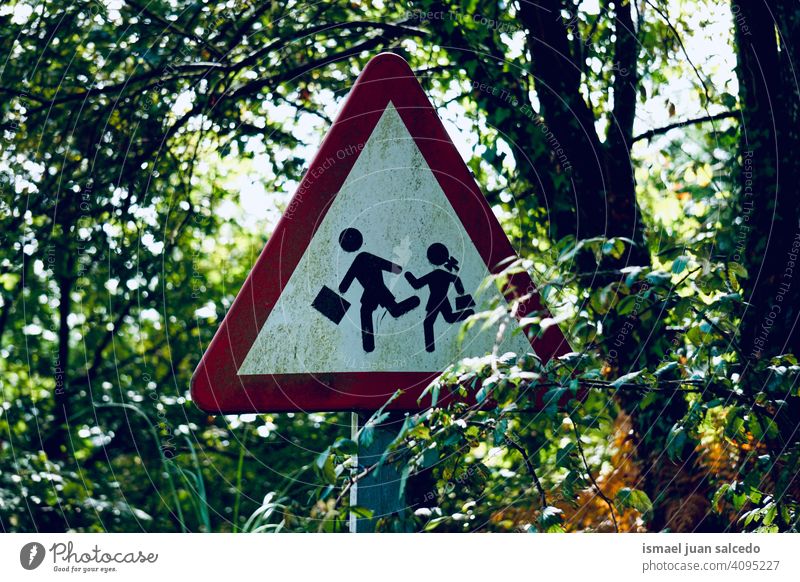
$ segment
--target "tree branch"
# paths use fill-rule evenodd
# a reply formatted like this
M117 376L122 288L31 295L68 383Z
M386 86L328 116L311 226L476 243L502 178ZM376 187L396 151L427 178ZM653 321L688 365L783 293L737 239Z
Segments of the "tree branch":
M136 297L132 297L118 314L112 325L112 329L108 329L96 346L92 362L86 371L87 383L91 384L96 377L102 363L102 359L103 353L110 343L115 333L117 333L121 327L125 318L130 312L136 300Z
M264 88L275 85L286 80L296 78L315 69L346 58L357 55L362 52L370 50L392 39L383 37L376 37L339 52L325 56L317 60L308 62L292 69L267 78L256 80L241 86L219 98L231 98L235 100L241 97L251 95Z
M612 86L614 98L613 115L613 122L608 131L608 140L612 159L628 158L629 144L632 134L636 108L636 91L639 80L637 70L637 65L639 49L639 39L633 24L630 4L624 6L622 0L615 0L615 33L616 37L613 62L614 77ZM632 169L629 173L632 180Z
M351 21L338 23L325 23L304 29L301 35L295 38L281 39L254 51L233 65L238 69L255 63L265 55L286 46L297 40L303 40L322 32L346 30L350 31L357 30L380 30L386 35L392 38L403 36L425 36L425 31L407 26L403 23L394 24L371 21Z
M671 21L668 14L658 6L654 4L651 0L644 0L646 4L650 6L665 22L673 34L679 44L684 55L687 61L693 70L703 89L706 100L703 108L707 107L711 100L708 85L689 55L681 37L677 29Z
M165 26L165 29L170 29L180 36L191 41L196 44L208 50L212 53L220 60L223 56L222 52L215 47L211 43L192 32L184 29L173 22L166 19L152 11L147 6L143 6L138 2L134 0L125 0L133 10L138 10L140 15L150 18Z
M676 122L663 127L649 130L632 138L633 143L643 140L649 140L656 136L665 134L673 129L725 119L738 117L741 113L737 110L718 113L713 115L708 115L697 118Z
M548 506L546 494L544 489L536 473L533 465L526 450L510 436L506 434L503 438L508 446L518 451L522 456L528 471L536 488L539 493L542 510Z
M576 445L585 468L590 481L603 501L608 505L615 532L619 534L619 529L612 502L603 492L593 475L589 467L581 442L581 436L577 427L577 423L573 421L572 423L576 439Z

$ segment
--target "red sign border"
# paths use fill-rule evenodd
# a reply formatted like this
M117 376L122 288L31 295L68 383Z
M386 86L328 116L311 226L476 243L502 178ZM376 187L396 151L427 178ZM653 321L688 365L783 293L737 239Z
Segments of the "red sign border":
M366 411L379 409L401 387L404 392L386 408L394 410L421 410L430 404L417 401L424 390L439 374L426 372L367 372L242 376L236 375L238 370L331 204L389 102L394 105L490 272L498 273L516 253L407 62L395 53L382 53L372 59L358 78L283 216L269 239L203 356L191 380L192 400L205 412L230 414L259 412ZM509 300L528 294L517 316L545 310L530 278L525 272L512 275L504 293ZM572 351L560 330L555 324L530 342L536 354L545 361ZM439 401L443 404L450 398L444 395Z

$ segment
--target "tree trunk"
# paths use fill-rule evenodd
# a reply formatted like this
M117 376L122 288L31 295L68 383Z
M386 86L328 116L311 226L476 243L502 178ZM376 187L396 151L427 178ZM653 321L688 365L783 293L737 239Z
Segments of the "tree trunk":
M572 58L561 10L569 4L560 0L546 0L534 3L522 2L519 20L527 31L531 57L530 72L522 65L505 60L505 49L496 35L486 35L475 45L460 27L444 19L434 21L438 42L449 49L454 65L465 68L474 86L473 95L490 123L510 145L515 157L516 170L538 196L538 202L547 209L551 235L555 240L570 234L578 239L596 237L627 237L637 244L624 257L603 265L608 269L629 264L650 265L650 258L644 240L630 156L638 79L636 68L639 44L627 0L616 14L615 68L613 125L604 144L595 130L595 116L580 93L581 71ZM592 271L597 267L592 254L581 255L579 269ZM454 12L448 2L430 2L427 10L445 13ZM484 17L500 19L502 7L486 5ZM532 80L540 103L540 111L534 110L529 94Z
M534 3L523 1L520 5L520 19L527 31L537 95L548 131L563 150L569 162L572 191L576 207L576 238L607 237L626 237L635 243L621 259L610 262L604 266L619 267L630 264L649 265L650 260L644 237L630 159L637 78L636 69L638 42L630 14L631 6L627 1L617 0L615 21L617 39L615 48L614 119L606 143L601 142L595 128L595 116L580 93L581 67L571 55L566 26L561 14L566 5L560 0L542 0Z
M473 87L472 96L485 115L489 125L494 128L509 146L514 156L516 172L530 187L530 197L535 199L536 203L547 208L551 235L555 239L575 233L574 205L568 190L561 185L567 182L562 179L565 172L553 150L547 143L545 135L537 124L538 116L530 104L528 80L524 65L505 61L505 48L495 36L489 35L483 39L480 46L475 46L459 26L447 26L450 22L442 19L432 21L440 44L451 48L449 56L455 66L466 70ZM494 19L502 18L501 9L497 4L486 4L483 16ZM455 10L443 1L433 1L428 9L433 12L449 13Z
M54 397L53 424L49 433L42 446L48 457L63 459L69 457L69 412L70 404L68 380L70 349L69 343L70 333L68 320L72 307L71 293L75 278L73 274L74 262L70 248L66 247L61 251L66 254L63 264L63 272L59 273L59 320L57 361L53 362L53 373L55 381Z
M749 303L742 321L741 346L750 366L762 359L799 349L798 309L800 305L800 272L796 264L800 248L800 207L797 203L796 191L800 178L800 105L797 74L800 66L798 47L800 40L800 8L795 1L782 0L758 1L735 0L732 4L736 33L740 98L742 105L740 202L739 239L747 243L739 247L738 255L748 272L744 298Z

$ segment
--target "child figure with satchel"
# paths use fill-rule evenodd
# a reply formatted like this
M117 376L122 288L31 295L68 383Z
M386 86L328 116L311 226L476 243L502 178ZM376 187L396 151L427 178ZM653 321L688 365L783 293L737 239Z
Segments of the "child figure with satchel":
M445 267L436 269L419 278L407 271L404 277L414 289L420 289L425 286L429 286L429 297L425 307L426 313L423 324L426 349L429 353L435 351L435 342L434 325L440 313L447 323L451 324L462 321L474 314L474 302L472 297L465 293L462 281L458 275L458 261L450 255L446 246L441 243L432 243L427 250L427 257L430 263L437 267ZM457 294L455 310L451 306L448 295L451 284L455 287Z

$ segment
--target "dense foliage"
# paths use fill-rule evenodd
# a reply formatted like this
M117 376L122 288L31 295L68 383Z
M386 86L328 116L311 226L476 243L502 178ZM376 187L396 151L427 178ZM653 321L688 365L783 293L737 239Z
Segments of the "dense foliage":
M331 2L326 3L181 0L11 0L0 6L0 221L0 386L0 523L4 531L340 531L347 528L349 488L376 469L354 463L359 446L368 447L384 422L396 432L380 462L396 471L408 508L377 523L378 529L397 531L797 531L800 518L797 339L800 286L793 277L798 251L798 88L792 72L799 63L800 11L791 1L660 0ZM382 49L401 53L416 70L523 259L517 264L535 277L555 317L526 314L534 332L560 324L576 352L545 364L530 354L492 354L457 364L429 389L432 396L456 388L484 405L478 409L460 404L403 417L378 411L351 440L349 414L275 414L209 417L193 406L188 391L192 371L261 248L349 87L368 59ZM500 308L467 324L514 316Z

